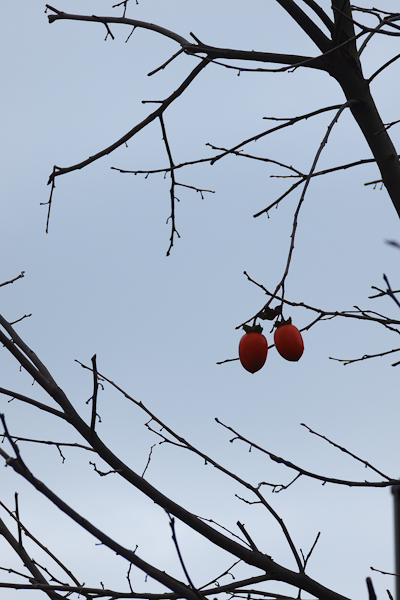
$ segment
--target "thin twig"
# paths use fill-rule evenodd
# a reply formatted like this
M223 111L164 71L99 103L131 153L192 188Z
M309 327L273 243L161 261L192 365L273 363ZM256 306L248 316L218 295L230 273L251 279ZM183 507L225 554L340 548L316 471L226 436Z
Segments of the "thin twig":
M91 360L92 364L93 380L93 387L92 404L91 419L91 423L90 428L93 436L95 432L95 425L97 413L97 406L98 382L97 365L96 358L96 354L94 354Z
M183 570L186 577L189 585L196 594L198 596L199 600L203 600L204 597L202 595L194 585L192 580L188 572L181 553L176 535L175 526L175 519L168 514L170 521L170 526L172 533L172 537L178 557Z
M259 552L258 548L245 528L244 524L243 524L239 521L237 521L237 525L243 534L246 538L251 547L254 551Z
M376 473L385 479L389 481L393 481L391 478L365 460L359 457L344 447L334 442L325 436L313 430L307 425L305 423L301 423L301 426L305 427L310 433L318 437L319 437L344 453L347 454L357 461L362 463L365 467L369 468Z

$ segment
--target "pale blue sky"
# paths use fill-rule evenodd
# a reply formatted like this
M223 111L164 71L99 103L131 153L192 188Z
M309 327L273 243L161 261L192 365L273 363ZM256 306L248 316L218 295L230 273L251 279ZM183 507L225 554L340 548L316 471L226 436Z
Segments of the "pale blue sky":
M340 319L323 323L304 334L305 352L298 364L287 363L271 348L264 368L253 377L236 362L218 366L217 361L235 357L241 333L234 328L261 308L266 297L242 275L244 270L270 290L279 282L289 246L292 216L300 193L291 196L267 217L252 218L284 191L287 181L269 177L283 172L275 167L235 157L177 173L180 182L216 191L202 199L194 191L178 189L177 227L181 235L168 258L169 179L119 174L109 168L150 169L168 165L158 122L153 124L125 147L85 169L57 179L49 233L45 235L47 180L54 164L68 167L115 141L155 107L140 101L165 98L197 63L185 56L151 78L146 76L179 48L151 31L136 31L126 45L129 28L111 27L116 39L104 42L105 28L93 23L59 22L49 25L41 2L5 3L2 29L1 194L3 211L0 223L1 282L25 270L25 278L1 289L1 313L11 321L29 312L33 316L18 325L18 333L34 349L78 409L91 418L85 402L91 395L91 377L74 360L89 364L94 353L103 372L199 448L250 481L288 482L293 474L235 442L214 421L215 416L274 453L323 475L355 479L376 478L349 458L308 434L299 424L304 422L392 476L398 476L399 436L398 372L387 357L344 367L328 357L350 358L398 347L397 336L376 326ZM399 221L385 191L363 185L378 176L376 168L368 166L312 181L300 215L293 262L286 286L287 297L329 310L350 310L354 305L399 317L391 300L368 300L371 285L383 286L383 272L398 289L400 254L383 241L400 238ZM207 143L226 147L266 128L265 116L289 117L344 100L337 83L321 72L299 70L291 74L244 74L210 65L164 117L175 162L208 155ZM322 535L309 566L309 575L349 597L365 597L369 567L393 570L392 499L389 490L353 490L304 480L281 494L267 496L289 528L298 547L307 552L319 530ZM172 545L165 513L113 476L99 478L88 464L92 457L69 449L63 466L55 449L21 445L21 450L33 472L98 526L163 569L183 578ZM127 16L157 23L187 37L192 30L204 43L245 49L312 54L317 50L274 2L202 2L131 0ZM165 445L156 448L147 475L152 483L197 514L214 519L235 531L237 519L244 523L262 550L292 569L295 565L274 520L234 498L244 492L196 458ZM21 520L88 585L125 588L126 564L70 523L8 468L2 470L1 499L11 507L15 489L20 493ZM138 473L143 471L151 445L158 440L144 428L145 416L107 387L99 396L100 434ZM331 117L329 113L258 142L247 150L308 170ZM65 427L30 407L0 399L11 433L64 441L78 440ZM350 115L343 114L321 157L320 168L371 156ZM178 534L196 585L214 578L216 555L178 524ZM385 123L398 119L399 72L396 64L374 81L372 90ZM43 400L44 396L3 349L0 361L1 385ZM363 58L366 75L399 50L397 39L378 39L368 47ZM107 0L56 2L57 9L88 14L120 14ZM0 566L22 569L4 542L0 542ZM372 574L378 597L394 589L391 579ZM138 572L132 576L136 589L151 591L154 585ZM299 329L312 320L302 309L289 312ZM29 592L8 592L7 598L31 598ZM398 3L381 0L381 7L393 11ZM399 129L391 128L392 138L398 147ZM222 557L221 572L231 564Z

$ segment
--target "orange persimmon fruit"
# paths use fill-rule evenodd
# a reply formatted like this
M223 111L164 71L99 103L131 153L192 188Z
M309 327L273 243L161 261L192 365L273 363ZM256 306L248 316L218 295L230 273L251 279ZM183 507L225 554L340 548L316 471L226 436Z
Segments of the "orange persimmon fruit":
M239 345L239 358L242 365L246 370L253 374L262 368L266 360L268 349L268 344L265 336L261 334L262 328L259 326L245 333L240 340Z
M304 343L300 332L290 321L277 326L274 335L274 340L275 346L279 354L288 361L298 361L302 356L304 349Z

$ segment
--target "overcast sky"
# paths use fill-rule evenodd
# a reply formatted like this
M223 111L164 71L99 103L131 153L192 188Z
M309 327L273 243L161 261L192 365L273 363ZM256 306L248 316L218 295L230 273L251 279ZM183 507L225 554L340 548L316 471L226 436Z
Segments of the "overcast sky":
M5 2L0 42L2 57L1 165L0 282L26 271L24 278L0 290L1 312L10 322L32 313L17 326L18 333L36 352L83 417L90 419L91 376L74 361L88 363L95 352L99 369L189 441L250 482L288 483L294 474L241 444L215 423L215 417L273 453L325 476L359 480L378 478L359 463L308 433L301 422L313 428L393 477L399 477L399 415L397 354L344 366L328 357L355 358L399 347L396 334L376 325L341 318L319 324L304 334L305 353L298 363L286 362L271 348L264 369L252 376L236 361L221 365L215 363L236 357L241 332L234 328L257 312L267 299L242 273L273 290L284 272L298 190L267 215L252 218L285 191L289 180L270 176L287 172L264 162L235 157L178 171L178 182L211 191L204 196L180 186L175 223L180 234L168 258L170 201L168 176L120 174L110 167L141 170L167 167L168 161L158 121L153 123L125 146L94 164L57 179L48 235L45 231L49 190L46 184L54 164L64 168L87 158L122 136L156 107L141 101L167 98L198 61L185 55L151 77L146 76L178 50L177 44L150 31L137 30L125 44L130 28L112 26L113 41L100 24L63 21L49 25L42 2ZM351 310L355 305L399 318L399 311L390 299L368 299L373 285L382 287L385 272L395 290L399 287L399 252L384 241L400 238L399 220L386 192L363 183L379 178L377 169L369 165L312 180L300 214L293 260L286 285L286 298L328 310ZM299 69L292 73L243 73L210 64L165 114L169 144L176 163L212 155L209 145L229 147L268 128L264 117L291 117L344 101L339 85L323 72ZM266 491L268 500L286 523L298 548L307 553L320 530L321 536L309 565L309 575L347 597L366 597L365 579L371 568L393 571L392 497L389 490L338 488L304 479L278 495ZM163 570L183 578L173 546L166 514L114 475L100 478L89 464L93 456L66 448L64 465L56 449L20 443L21 452L32 471L89 520ZM315 55L317 49L273 0L222 1L130 0L127 16L164 26L189 39L191 31L206 44L240 49ZM244 522L261 550L289 568L296 566L276 522L258 507L238 500L247 493L194 456L164 444L155 448L146 478L195 514L214 519L237 534L236 521ZM41 498L10 469L2 469L0 499L12 509L15 490L19 492L22 522L87 585L127 589L126 565ZM151 446L160 440L143 426L147 417L107 385L99 398L99 434L136 472L143 472ZM308 171L333 114L329 112L246 147L247 151ZM0 401L11 434L66 442L82 441L54 418L3 396ZM350 114L342 114L318 163L321 169L371 156L368 148ZM201 586L232 563L178 525L177 531L195 584ZM372 82L372 91L385 124L398 119L399 66L395 63ZM3 348L0 360L0 385L45 401L45 396ZM398 37L373 40L362 55L366 77L398 51ZM56 2L60 11L121 16L108 0ZM23 570L5 542L0 540L0 568ZM372 573L379 598L394 588L392 579ZM135 591L160 589L137 571L131 575ZM300 329L313 319L304 309L286 312ZM31 593L8 591L4 597L32 598ZM381 0L384 10L398 10L396 1ZM0 580L17 581L17 575L0 572ZM399 143L399 127L390 130L395 146ZM264 333L271 344L273 337L266 322ZM319 2L328 11L330 1Z

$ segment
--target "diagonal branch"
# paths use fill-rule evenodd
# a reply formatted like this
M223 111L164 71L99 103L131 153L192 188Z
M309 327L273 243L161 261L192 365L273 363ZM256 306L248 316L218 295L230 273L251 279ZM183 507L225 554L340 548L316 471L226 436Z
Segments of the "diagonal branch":
M195 78L210 61L207 59L203 59L176 90L166 99L162 101L160 107L144 119L118 140L106 148L83 161L69 167L55 167L55 169L49 177L48 184L51 184L55 178L66 173L84 168L84 167L109 154L132 138L132 137L157 118L159 118L172 102L178 98L185 90Z
M81 418L64 393L53 381L46 378L36 369L30 363L26 364L26 357L15 356L22 359L21 365L28 370L39 384L65 412L65 418L88 442L97 453L112 469L167 512L173 515L212 543L236 557L264 572L273 573L274 580L283 581L299 589L304 589L315 596L325 600L345 600L345 597L327 588L304 573L301 564L297 573L277 563L268 555L251 550L210 526L185 508L169 498L132 470L112 452ZM0 454L13 469L21 475L69 516L109 547L146 572L155 579L189 600L198 600L197 596L186 586L144 562L133 553L122 547L99 530L68 506L41 482L33 476L21 460L12 458L0 448Z
M54 384L55 384L54 380L45 366L38 358L36 355L19 336L9 322L0 314L0 324L7 332L11 337L13 345L18 346L27 357L29 361L33 364L44 377ZM4 338L7 339L3 333L1 342L4 343ZM5 344L9 349L9 345Z
M32 534L30 532L19 520L19 516L10 511L4 503L0 501L0 505L8 514L12 518L17 522L19 530L22 530L26 536L30 538L33 542L41 548L45 553L49 555L51 559L59 565L62 570L69 576L76 586L80 586L79 582L73 574L59 559Z
M13 399L17 399L21 401L36 407L44 411L54 415L63 419L65 418L64 413L31 398L13 391L0 387L0 393L8 396Z
M333 22L321 7L313 0L304 0L305 4L309 6L321 20L330 32L332 35L333 33L335 28Z
M45 586L49 584L38 568L35 563L30 557L26 551L12 534L7 527L2 519L0 519L0 535L3 536L20 558L25 566L31 574L34 580L32 584L36 582ZM45 589L44 591L51 600L62 600L64 597L50 589Z
M137 556L135 552L127 549L119 544L93 525L73 509L54 493L42 482L35 477L20 459L11 457L0 448L0 454L6 461L7 466L11 467L66 514L74 521L95 537L105 545L145 572L150 576L173 591L181 597L187 598L187 600L199 600L199 597L189 588L184 584L148 563ZM60 598L57 594L54 598ZM47 582L42 580L42 584Z
M276 0L297 23L314 43L315 43L321 52L327 52L331 47L331 42L329 39L304 11L303 12L293 0Z

